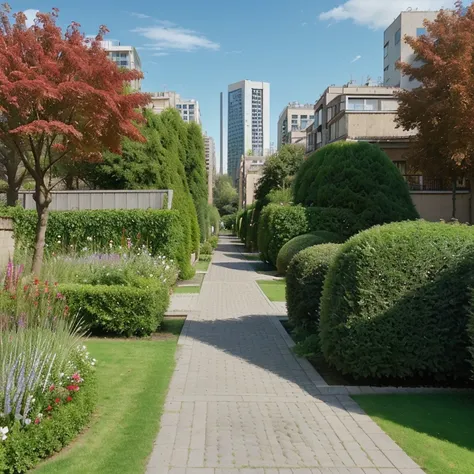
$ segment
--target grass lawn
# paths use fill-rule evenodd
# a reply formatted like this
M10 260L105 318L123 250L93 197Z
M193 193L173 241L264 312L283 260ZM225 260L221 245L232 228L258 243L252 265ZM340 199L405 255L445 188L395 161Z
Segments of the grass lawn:
M195 266L196 271L206 271L206 273L208 269L210 264L210 261L198 261Z
M173 289L173 293L178 294L196 294L200 293L201 286L181 286L180 287L176 287Z
M89 351L97 360L97 373L99 385L99 397L97 410L89 429L61 453L40 465L34 472L40 474L86 474L143 473L159 429L159 422L169 383L175 364L174 356L178 337L184 320L166 320L162 332L151 340L93 339L86 342Z
M257 282L260 287L270 301L277 302L286 302L286 284L285 280L259 280Z
M399 395L362 395L353 397L384 431L401 447L429 474L474 474L474 438L472 429L474 425L474 394L431 394Z

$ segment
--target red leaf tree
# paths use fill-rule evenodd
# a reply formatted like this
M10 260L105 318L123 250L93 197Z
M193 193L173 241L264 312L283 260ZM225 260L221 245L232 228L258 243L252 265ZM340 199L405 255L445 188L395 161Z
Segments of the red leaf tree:
M441 11L433 22L425 21L426 34L416 38L407 36L403 39L413 48L416 60L413 64L399 63L398 66L404 75L410 76L421 83L421 87L399 93L398 124L406 130L417 129L410 156L410 161L413 168L432 177L451 179L453 184L453 218L456 214L455 197L456 181L460 178L471 178L474 173L474 4L464 9L461 1L457 1L455 11Z
M130 81L141 78L141 72L119 69L107 56L100 43L107 30L102 25L95 39L89 40L81 33L79 24L73 23L63 32L57 24L58 10L54 8L51 13L38 13L33 26L27 27L25 14L15 13L11 21L10 6L4 5L0 11L0 140L18 156L35 183L34 197L38 216L32 271L39 275L43 258L45 236L52 190L57 183L53 182L53 167L63 160L85 161L100 160L102 151L109 150L120 153L120 144L123 136L136 140L144 140L135 124L143 118L138 109L149 102L149 95L137 92L127 93L125 85Z

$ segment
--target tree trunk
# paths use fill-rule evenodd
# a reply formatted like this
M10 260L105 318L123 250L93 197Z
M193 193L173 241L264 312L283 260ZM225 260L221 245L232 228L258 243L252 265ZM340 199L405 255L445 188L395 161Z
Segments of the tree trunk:
M49 206L51 202L51 196L49 190L44 186L42 187L37 185L34 196L36 203L37 216L36 237L32 268L32 273L39 278L41 271L44 254L45 238L49 213Z
M18 188L16 187L16 183L8 183L8 187L6 193L6 200L7 206L14 207L16 204L18 200Z
M452 220L455 220L456 218L456 197L457 185L456 178L452 178Z

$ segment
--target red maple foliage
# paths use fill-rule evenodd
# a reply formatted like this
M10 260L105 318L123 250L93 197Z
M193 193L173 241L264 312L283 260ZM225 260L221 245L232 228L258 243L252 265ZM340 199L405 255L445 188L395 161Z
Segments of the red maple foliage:
M416 60L413 64L399 62L398 66L404 75L409 76L420 83L420 87L398 93L399 105L397 123L406 130L417 130L410 156L411 165L415 169L431 177L450 178L453 184L453 217L455 217L455 189L457 179L474 177L474 5L464 8L461 1L457 1L455 11L441 10L434 22L425 21L426 34L418 37L404 37L405 42L413 49Z
M35 252L33 263L33 273L39 274L43 257L45 234L52 188L56 185L52 178L52 168L62 160L99 160L103 151L108 150L120 153L121 138L126 137L136 140L144 140L135 124L143 119L139 109L149 103L149 95L138 92L127 93L125 84L143 77L138 71L120 69L107 56L100 43L107 31L103 25L94 39L86 38L80 30L80 25L74 22L63 32L57 24L58 10L54 8L51 13L37 13L35 22L29 28L26 24L26 16L21 12L12 15L9 5L4 5L0 11L0 141L19 155L24 166L35 182L35 197L38 219Z

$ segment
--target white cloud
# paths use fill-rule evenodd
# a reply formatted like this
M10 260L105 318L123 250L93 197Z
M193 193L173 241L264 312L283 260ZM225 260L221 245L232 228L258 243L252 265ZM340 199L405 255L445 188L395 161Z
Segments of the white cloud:
M151 18L150 16L142 13L132 12L130 12L131 15L137 18L142 19L147 19Z
M36 14L40 11L39 10L33 9L28 9L23 12L25 14L26 18L26 26L29 27L33 26L34 22L36 18Z
M170 54L166 52L156 52L158 53L154 53L153 56L158 57L168 56Z
M307 26L307 22L304 22L301 24L302 26L303 27Z
M144 28L137 28L132 31L154 42L146 45L147 49L158 51L165 50L194 51L200 49L219 50L221 45L210 40L200 33L195 31L186 29L166 21L160 21L157 26L152 26Z
M353 59L352 59L350 63L354 63L360 60L363 57L360 55L355 56Z
M379 29L387 27L401 12L409 9L416 10L438 10L442 8L451 8L454 4L454 0L394 0L390 1L386 0L347 0L336 7L320 14L319 19L324 21L329 20L335 21L352 20L354 23L367 26L373 29Z
M233 51L229 51L225 52L225 55L236 55L241 54L244 52L241 50L231 50Z

